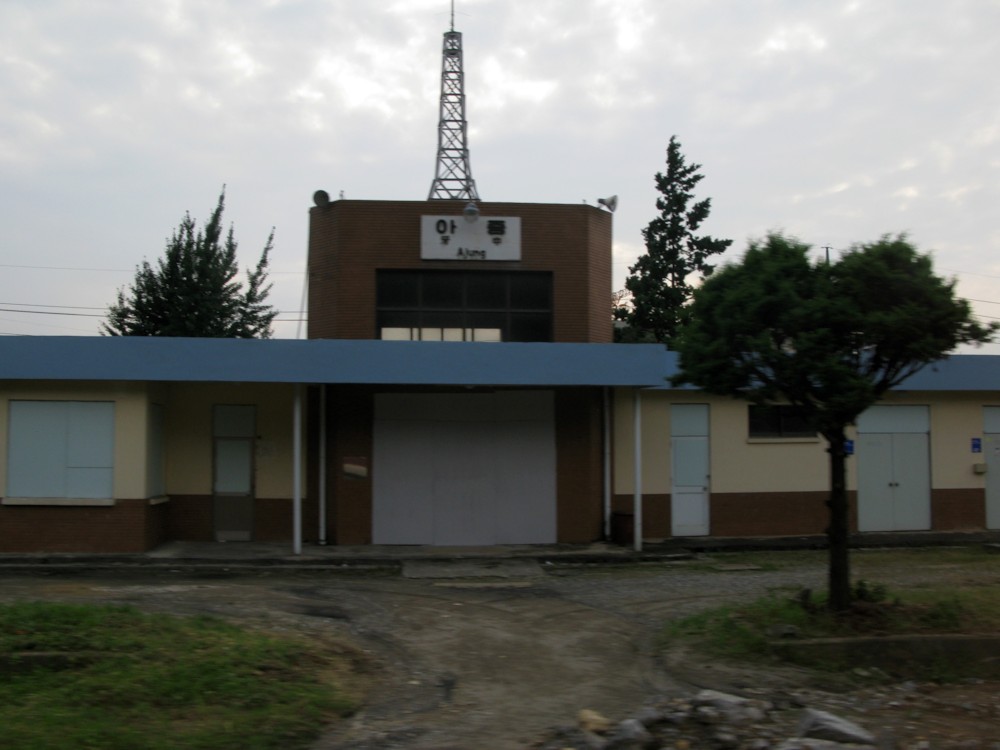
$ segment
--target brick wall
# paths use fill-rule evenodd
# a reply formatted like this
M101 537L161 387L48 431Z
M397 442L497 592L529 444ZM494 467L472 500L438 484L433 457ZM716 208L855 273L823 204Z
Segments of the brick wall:
M49 552L54 553L133 553L146 551L164 538L165 530L163 505L150 505L147 500L120 500L113 506L36 506L0 505L0 552L17 553Z
M823 534L828 524L828 510L825 504L829 496L827 491L807 492L713 493L710 500L710 533L715 536L767 536ZM856 521L851 525L856 529Z
M969 530L981 530L986 528L986 509L985 490L976 488L955 488L953 489L933 489L931 497L932 529L938 531Z
M599 389L562 389L556 391L555 413L556 419L556 431L557 541L561 543L585 543L600 539L603 535L603 469L602 394Z
M671 536L671 507L669 494L650 493L642 495L642 514L643 536L648 539L663 539ZM634 526L634 499L632 494L613 495L612 504L612 527L611 532L612 540L618 543L631 543L633 538L632 533ZM616 538L623 532L625 538ZM615 526L619 527L617 534Z
M462 214L463 201L406 202L398 201L337 201L324 208L311 208L309 247L309 338L376 339L375 278L377 269L521 270L553 273L554 340L568 342L609 342L613 339L610 312L611 275L611 213L586 205L480 203L481 216L519 216L522 224L521 261L421 261L420 256L420 216Z

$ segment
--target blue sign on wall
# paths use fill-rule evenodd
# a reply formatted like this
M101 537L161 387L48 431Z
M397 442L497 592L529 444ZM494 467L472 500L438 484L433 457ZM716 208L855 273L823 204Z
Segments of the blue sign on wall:
M971 439L971 452L977 454L982 452L982 445L981 438L976 437Z
M849 456L854 454L854 440L845 440L844 446L845 454Z

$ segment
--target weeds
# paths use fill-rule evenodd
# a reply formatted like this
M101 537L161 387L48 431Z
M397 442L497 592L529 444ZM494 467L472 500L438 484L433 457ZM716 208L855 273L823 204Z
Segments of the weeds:
M317 735L325 722L353 710L342 684L347 668L335 657L302 643L243 630L213 617L182 618L145 614L128 607L25 603L0 606L0 746L31 750L72 747L108 750L141 747L151 750L248 748L256 750L302 746ZM54 654L83 657L56 661L32 658Z

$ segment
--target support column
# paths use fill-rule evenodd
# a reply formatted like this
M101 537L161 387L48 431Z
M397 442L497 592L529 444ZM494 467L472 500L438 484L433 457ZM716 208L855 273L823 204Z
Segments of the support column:
M319 471L318 484L319 522L318 539L320 545L327 545L327 523L326 519L327 509L327 385L323 383L320 387L319 448Z
M298 555L302 552L302 459L302 392L303 388L301 384L296 384L294 393L293 414L293 554Z
M604 474L603 499L604 514L603 519L604 540L610 540L611 536L611 433L612 429L611 418L611 401L610 388L606 386L603 390L603 470Z
M633 530L634 542L634 551L642 551L642 534L643 530L642 509L642 449L641 426L641 389L635 388L633 397L634 413L633 421L634 431L634 487L633 508L634 526Z

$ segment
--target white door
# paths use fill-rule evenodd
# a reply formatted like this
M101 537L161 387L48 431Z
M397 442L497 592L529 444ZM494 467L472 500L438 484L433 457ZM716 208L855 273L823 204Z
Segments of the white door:
M858 462L858 527L861 532L876 531L926 530L931 528L931 486L929 456L929 412L926 406L879 406L870 407L858 420L857 458Z
M373 542L379 544L447 545L540 544L556 542L556 466L553 392L546 391L507 391L495 393L455 394L379 394L375 401L373 481Z
M709 510L709 407L705 404L675 404L670 407L671 439L671 530L672 536L708 536L710 527Z
M1000 407L987 405L984 409L984 430L983 449L987 466L986 481L986 528L991 529L1000 529Z

